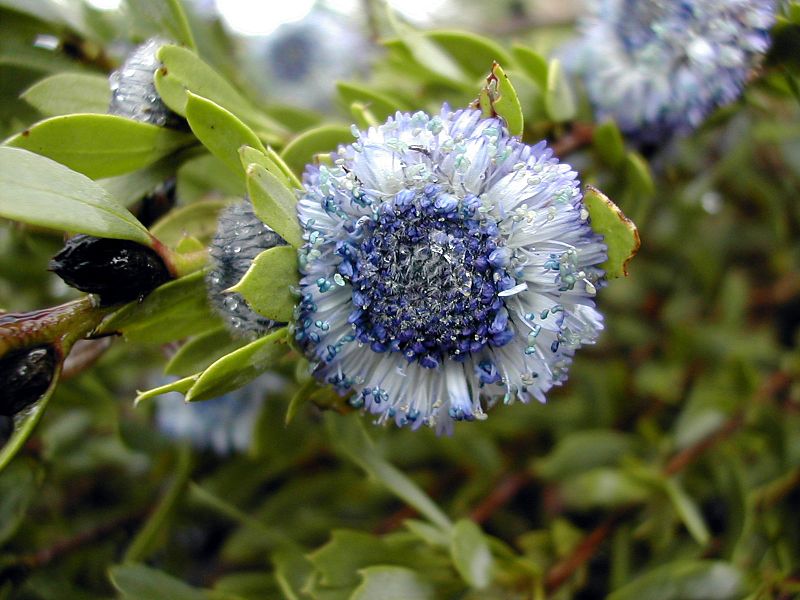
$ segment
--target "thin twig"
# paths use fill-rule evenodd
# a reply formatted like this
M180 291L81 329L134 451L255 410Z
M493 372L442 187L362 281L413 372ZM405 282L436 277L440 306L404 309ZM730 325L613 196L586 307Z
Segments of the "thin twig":
M497 485L487 497L471 511L470 518L477 523L483 523L489 519L495 512L514 498L517 494L532 478L532 474L528 470L507 474Z
M570 154L592 143L594 135L594 125L583 123L575 123L567 134L554 141L551 146L555 155L560 158L564 158Z

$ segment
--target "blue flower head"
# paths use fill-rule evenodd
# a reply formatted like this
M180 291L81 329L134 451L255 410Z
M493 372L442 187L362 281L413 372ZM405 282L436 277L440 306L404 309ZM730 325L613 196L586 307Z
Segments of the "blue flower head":
M640 143L659 143L674 134L685 134L698 127L712 109L736 100L753 67L769 47L769 29L775 21L776 1L770 0L592 0L581 24L583 35L578 47L567 50L566 67L583 79L599 120L613 117L622 131Z
M484 407L503 397L504 402L534 398L544 402L546 390L563 382L576 347L595 341L603 322L592 301L603 273L597 266L606 259L606 247L590 227L574 170L557 160L543 142L531 147L510 136L499 119L483 119L477 110L450 111L446 106L439 115L397 113L382 126L355 133L358 141L335 152L332 166L308 166L304 179L306 190L297 207L306 242L300 253L301 300L296 310L295 336L315 366L317 376L343 393L352 392L350 403L378 416L378 421L417 427L424 424L449 432L455 420L484 419Z

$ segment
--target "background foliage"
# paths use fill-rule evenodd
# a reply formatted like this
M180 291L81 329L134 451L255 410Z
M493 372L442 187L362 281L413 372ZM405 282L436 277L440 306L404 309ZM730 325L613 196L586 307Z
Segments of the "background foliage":
M367 81L337 83L338 112L329 116L270 103L236 68L232 42L217 22L202 19L176 2L129 1L126 15L96 12L81 3L0 2L0 162L19 146L47 156L92 179L73 179L85 198L113 198L136 212L138 199L170 174L176 174L178 206L150 230L176 252L197 250L181 238L187 230L201 246L209 241L220 207L248 191L270 218L281 218L280 194L314 155L350 140L350 124L380 121L394 111L463 106L475 99L495 59L510 76L522 107L498 108L530 143L548 137L558 153L618 203L638 224L644 244L626 279L614 280L599 296L607 328L597 346L579 352L566 387L554 390L547 405L497 407L486 422L459 425L451 438L430 432L372 428L365 417L349 414L325 391L310 393L292 358L272 363L288 382L265 401L248 453L221 457L157 433L148 395L134 408L136 392L159 384L160 371L185 379L236 347L207 307L201 273L189 274L115 313L102 327L123 331L93 367L60 382L35 433L0 475L0 598L258 599L595 598L790 598L800 594L800 402L798 336L800 325L800 130L798 125L800 4L786 5L768 61L737 104L718 110L698 132L644 156L627 146L612 123L595 124L578 85L542 56L570 34L568 27L539 25L492 37L447 30L420 32L378 10L369 14L385 45ZM0 222L0 305L9 310L34 310L76 297L46 270L47 261L63 245L61 231L88 227L75 210L34 210L26 188L5 187L3 210L28 224ZM129 48L118 40L138 40L159 32L184 45L160 55L167 68L157 83L167 105L187 117L192 131L162 130L108 116L107 75ZM256 362L239 353L191 391L198 398L216 395ZM148 242L147 234L122 214L96 233ZM31 179L57 188L74 175L37 160L29 166ZM55 51L31 42L44 35L57 42ZM285 239L293 241L292 223L283 221Z

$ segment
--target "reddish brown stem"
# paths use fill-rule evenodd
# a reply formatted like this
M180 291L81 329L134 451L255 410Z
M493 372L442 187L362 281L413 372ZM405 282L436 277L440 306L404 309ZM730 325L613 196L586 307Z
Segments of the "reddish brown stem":
M470 518L477 523L483 523L489 519L495 512L514 498L521 488L531 481L532 476L527 470L514 473L510 473L503 478L486 498L471 511Z

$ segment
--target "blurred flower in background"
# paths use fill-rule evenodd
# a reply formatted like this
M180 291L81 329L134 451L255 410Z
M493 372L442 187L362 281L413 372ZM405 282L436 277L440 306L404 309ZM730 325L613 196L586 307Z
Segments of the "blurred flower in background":
M269 394L278 393L285 389L286 383L283 378L273 373L267 373L245 386L220 397L200 402L190 403L185 402L182 394L175 392L163 395L158 398L156 406L156 425L161 432L171 438L187 440L197 449L210 450L220 455L247 451L251 444L254 427L264 401Z
M565 50L567 68L583 80L599 120L613 118L623 132L644 144L659 143L674 134L684 134L698 127L712 109L736 100L749 75L769 46L769 29L775 21L776 4L774 0L695 0L684 2L665 2L658 0L594 0L587 5L588 12L581 22L583 36L574 47Z

